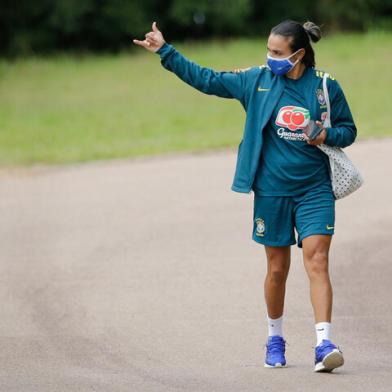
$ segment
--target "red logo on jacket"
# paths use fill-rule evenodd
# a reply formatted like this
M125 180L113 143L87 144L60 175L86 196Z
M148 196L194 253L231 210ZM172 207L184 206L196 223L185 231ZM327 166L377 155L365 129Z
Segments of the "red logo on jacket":
M282 126L294 131L305 128L308 124L310 119L310 115L309 110L301 107L293 106L285 106L280 109L275 122L277 126Z

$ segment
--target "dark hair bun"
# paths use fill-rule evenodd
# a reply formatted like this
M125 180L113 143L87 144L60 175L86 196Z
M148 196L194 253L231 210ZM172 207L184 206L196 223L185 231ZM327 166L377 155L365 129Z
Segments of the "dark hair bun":
M318 42L321 38L321 28L312 22L308 21L303 24L303 27L309 36L310 39L314 42Z

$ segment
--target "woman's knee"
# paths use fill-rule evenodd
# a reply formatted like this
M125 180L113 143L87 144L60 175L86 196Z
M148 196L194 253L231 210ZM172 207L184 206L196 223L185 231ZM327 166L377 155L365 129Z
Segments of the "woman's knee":
M267 279L271 281L276 284L281 284L286 281L290 265L290 249L285 248L281 247L268 247L266 249L268 265L267 275Z
M281 269L272 269L267 272L267 279L272 283L276 285L280 285L285 283L287 278L287 270Z
M317 249L304 255L304 261L308 274L313 275L328 274L328 252L323 250L317 250Z

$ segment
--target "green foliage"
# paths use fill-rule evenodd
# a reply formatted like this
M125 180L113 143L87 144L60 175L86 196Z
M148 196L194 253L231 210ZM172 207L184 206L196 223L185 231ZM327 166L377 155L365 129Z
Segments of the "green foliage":
M285 19L293 19L303 22L307 20L324 25L324 30L349 30L366 31L372 29L392 29L392 0L299 0L293 1L257 0L75 0L3 0L0 15L0 54L11 56L24 55L60 50L95 50L116 51L129 46L132 38L144 38L144 34L151 29L152 21L156 21L168 40L182 40L191 38L251 36L259 36L267 34L274 25Z
M208 30L213 34L230 33L239 33L243 27L244 23L251 11L251 4L250 0L217 0L213 1L207 0L190 0L186 1L180 0L173 0L168 11L168 17L175 23L182 27L188 28L193 25L208 26Z

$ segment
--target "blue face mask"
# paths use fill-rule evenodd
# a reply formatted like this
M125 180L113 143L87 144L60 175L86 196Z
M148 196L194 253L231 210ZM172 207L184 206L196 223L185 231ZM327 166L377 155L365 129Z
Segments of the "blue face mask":
M293 63L288 59L291 57L299 51L301 49L299 49L291 55L285 58L278 59L270 56L267 53L267 63L273 73L277 75L283 75L290 71L299 61L299 59L294 63Z

